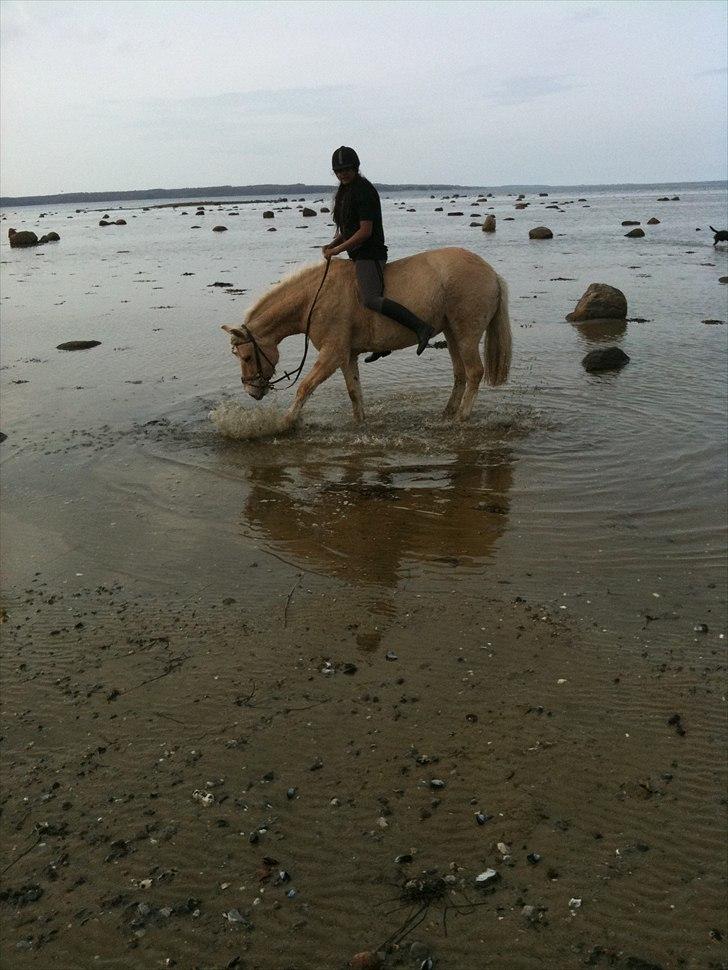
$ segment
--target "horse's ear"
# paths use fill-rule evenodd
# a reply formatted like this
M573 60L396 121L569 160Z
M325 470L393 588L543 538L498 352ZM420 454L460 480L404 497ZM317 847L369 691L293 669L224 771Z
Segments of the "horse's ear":
M232 327L228 325L222 325L221 328L232 336L237 338L241 340L245 340L245 335L241 329L236 327Z

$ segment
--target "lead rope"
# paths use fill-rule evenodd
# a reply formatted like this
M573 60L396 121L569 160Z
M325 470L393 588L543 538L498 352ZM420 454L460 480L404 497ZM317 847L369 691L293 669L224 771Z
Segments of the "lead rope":
M290 373L286 372L274 381L269 381L267 386L271 387L283 380L290 380L294 373L295 375L291 383L285 388L275 388L275 390L287 390L294 386L301 374L306 361L309 345L309 337L310 327L313 311L329 270L331 261L331 257L326 257L326 264L322 278L311 305L306 322L305 333L305 343L303 357L297 369Z

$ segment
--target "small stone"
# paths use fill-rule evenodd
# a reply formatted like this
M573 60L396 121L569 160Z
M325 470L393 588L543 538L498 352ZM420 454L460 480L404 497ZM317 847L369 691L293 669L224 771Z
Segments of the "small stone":
M499 873L490 867L475 877L475 885L480 888L491 885L498 881L500 877Z
M224 916L229 922L234 923L241 923L245 922L245 918L238 909L232 909L223 914Z
M527 855L527 860L530 864L534 865L538 864L541 860L541 855L537 852L532 852Z
M404 853L395 857L394 862L399 865L410 863L413 861L413 856L408 853Z
M475 814L475 820L478 825L481 826L486 824L490 817L484 813L479 812Z
M349 962L349 967L353 970L379 970L382 966L382 962L377 953L370 951L362 951L354 956Z
M430 787L434 790L440 790L446 788L446 783L444 780L435 778L430 780Z
M398 658L397 654L392 651L390 651L386 653L385 658L387 661L394 661L398 660Z
M697 633L708 633L709 631L708 625L704 623L701 623L694 626L693 630Z
M291 800L295 798L297 794L297 790L294 786L287 789L286 795L287 799Z
M531 905L524 905L521 912L524 917L529 920L533 919L536 911L535 906Z
M582 898L571 898L569 901L569 909L573 912L581 908L582 904Z
M510 847L506 844L502 842L498 842L497 847L498 851L503 855L509 855L511 851Z

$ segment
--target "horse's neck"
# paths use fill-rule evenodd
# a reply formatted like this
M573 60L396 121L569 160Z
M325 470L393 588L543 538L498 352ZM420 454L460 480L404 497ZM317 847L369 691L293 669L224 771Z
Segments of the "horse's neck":
M312 295L311 291L312 283L308 273L302 277L292 280L289 284L271 292L261 306L251 314L248 325L252 332L261 339L273 340L277 343L295 333L302 333L305 329L305 320Z

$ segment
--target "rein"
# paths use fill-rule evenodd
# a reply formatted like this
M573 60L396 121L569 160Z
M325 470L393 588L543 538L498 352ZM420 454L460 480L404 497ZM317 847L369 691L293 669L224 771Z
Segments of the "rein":
M266 361L274 373L275 366L262 349L247 326L239 327L247 337L243 339L231 336L231 342L234 347L247 342L252 343L257 368L257 372L252 381L245 382L276 390L286 390L294 386L301 374L306 361L308 352L310 327L313 311L329 270L331 260L329 256L326 261L324 272L308 313L305 329L305 343L303 356L297 368L291 373L284 371L283 375L275 380L266 380L263 376L260 357ZM277 388L273 386L284 380L292 381L286 388Z

